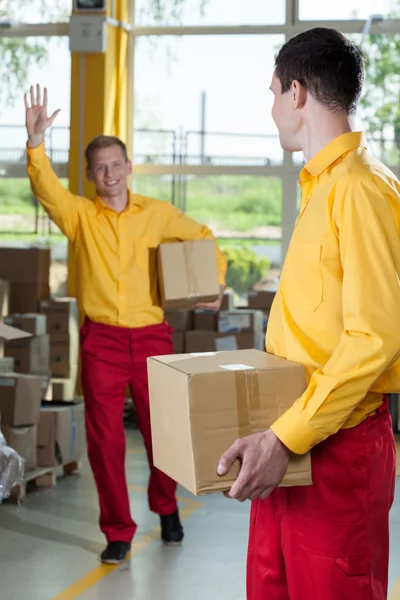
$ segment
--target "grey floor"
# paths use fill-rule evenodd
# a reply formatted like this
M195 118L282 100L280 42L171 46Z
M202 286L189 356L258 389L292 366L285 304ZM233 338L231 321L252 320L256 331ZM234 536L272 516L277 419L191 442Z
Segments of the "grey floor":
M128 432L128 467L132 511L139 528L129 563L117 569L98 565L97 556L105 544L97 526L98 513L96 493L87 463L85 461L81 474L59 480L56 488L29 494L21 507L6 505L0 506L0 599L5 600L107 600L124 600L131 597L141 600L245 600L245 561L248 518L248 505L240 505L219 495L196 499L180 489L181 512L185 522L186 537L184 546L179 549L164 548L159 542L158 518L148 512L145 490L148 471L140 439L137 432ZM400 573L400 485L391 518L391 587Z

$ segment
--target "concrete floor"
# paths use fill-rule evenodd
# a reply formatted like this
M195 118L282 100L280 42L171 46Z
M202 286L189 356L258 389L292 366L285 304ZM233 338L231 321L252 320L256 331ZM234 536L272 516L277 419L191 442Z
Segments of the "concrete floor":
M30 493L20 508L10 505L0 506L0 599L5 600L102 600L135 598L142 600L201 600L207 598L218 600L245 600L245 562L249 507L226 499L221 495L195 499L181 489L181 514L185 522L186 539L183 547L178 549L164 548L159 541L158 518L147 510L147 502L145 493L148 471L139 435L131 430L128 434L128 470L133 515L139 526L130 562L119 568L105 567L98 564L97 557L105 545L97 526L98 514L96 493L86 460L81 474L59 480L57 488ZM400 573L400 485L391 517L391 587Z

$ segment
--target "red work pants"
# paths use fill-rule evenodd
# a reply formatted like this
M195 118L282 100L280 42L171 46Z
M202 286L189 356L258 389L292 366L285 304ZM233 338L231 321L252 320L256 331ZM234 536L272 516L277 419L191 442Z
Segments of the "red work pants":
M88 454L96 483L100 504L100 526L108 541L120 541L131 542L137 527L131 517L125 469L125 434L123 424L123 415L126 389L129 385L136 408L138 425L143 436L151 472L148 491L150 509L160 515L168 515L177 511L176 492L176 483L153 466L147 370L147 358L151 356L171 354L173 350L169 326L165 323L137 329L129 329L100 324L86 320L81 330L82 384L85 401Z
M357 427L341 431L316 447L312 452L313 487L279 488L266 500L252 502L247 574L247 600L387 600L389 544L389 512L394 496L396 461L391 419L386 402L380 410Z

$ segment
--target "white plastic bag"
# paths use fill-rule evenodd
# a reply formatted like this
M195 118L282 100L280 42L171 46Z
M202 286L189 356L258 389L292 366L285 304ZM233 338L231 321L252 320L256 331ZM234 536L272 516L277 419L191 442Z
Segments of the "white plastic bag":
M5 499L9 497L14 486L22 485L24 474L24 461L17 452L7 445L6 441L0 429L0 504Z

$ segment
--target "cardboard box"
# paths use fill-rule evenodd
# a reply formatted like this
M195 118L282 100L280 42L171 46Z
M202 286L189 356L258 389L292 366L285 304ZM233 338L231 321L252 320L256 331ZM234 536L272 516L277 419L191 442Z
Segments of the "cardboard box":
M40 301L50 297L50 288L49 283L40 284L18 283L13 281L10 285L10 312L15 313L30 313L38 311Z
M238 460L226 476L220 478L216 472L220 457L238 438L266 430L283 414L306 389L306 376L304 367L277 357L254 351L224 352L193 357L188 355L149 358L148 363L150 402L154 465L195 495L228 490L237 478L239 466ZM292 458L282 485L287 486L311 484L311 464L310 455Z
M185 351L185 334L182 332L177 332L172 334L172 339L174 351L175 354L183 354Z
M46 334L46 316L41 314L35 313L30 313L20 314L12 314L5 318L4 322L9 325L15 327L33 335L34 336L40 336Z
M53 402L58 403L63 402L70 403L76 401L76 381L73 379L62 379L52 378L46 387L43 399L46 402Z
M221 304L220 310L227 310L229 311L234 310L234 294L233 290L228 289L230 290L225 290Z
M14 358L15 364L15 371L18 373L23 373L43 375L49 375L50 369L50 360L49 362L50 348L49 337L46 333L45 335L31 337L27 339L12 340L6 342L4 352L6 356Z
M24 248L6 247L0 247L0 278L7 280L12 283L48 284L49 280L50 272L51 253L49 248L28 247Z
M396 581L395 585L390 594L389 599L390 600L400 600L400 576Z
M196 352L205 352L226 351L250 349L264 350L266 346L264 342L265 338L263 333L256 332L248 333L221 333L213 332L194 331L186 333L186 352L191 353Z
M34 425L38 425L40 414L40 408L42 396L42 377L28 375L16 374L0 375L0 376L0 413L1 423L7 425L15 427Z
M258 310L238 310L234 311L220 311L218 319L218 331L222 333L240 333L259 332L263 331L264 321L264 316L262 311Z
M169 325L173 328L174 332L184 332L193 329L193 311L189 310L180 310L182 311L165 312L165 318Z
M9 307L10 289L10 285L9 281L4 280L0 279L0 321L9 314Z
M42 408L40 415L40 421L38 429L38 465L41 467L50 467L68 463L74 461L78 460L85 454L86 448L86 443L84 413L84 404L80 404L69 407L53 407L53 406Z
M211 331L215 332L218 331L218 313L214 311L204 311L196 310L194 314L194 329L200 331Z
M218 298L220 291L216 258L215 240L206 240L189 241L174 243L161 244L158 249L158 267L160 290L162 305L166 311L178 309L190 308L198 302L213 302Z
M2 431L6 440L7 444L17 452L25 462L24 468L25 473L34 470L37 466L37 427L36 425L28 427L19 427L17 428L4 425Z
M271 309L273 301L276 295L276 291L259 290L261 291L250 291L248 294L248 308L253 309L257 309L265 311L269 311Z
M76 301L74 298L56 298L58 299L45 300L40 303L40 310L47 318L47 332L52 336L55 334L71 335L77 337L78 335L78 313Z
M53 378L76 378L78 363L78 359L79 347L78 338L64 334L53 334L50 338L50 367Z
M14 371L14 359L11 357L0 357L0 374L13 373Z
M25 332L0 322L0 357L4 357L4 342L10 340L17 340L26 338L30 337L31 334Z

